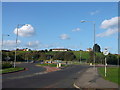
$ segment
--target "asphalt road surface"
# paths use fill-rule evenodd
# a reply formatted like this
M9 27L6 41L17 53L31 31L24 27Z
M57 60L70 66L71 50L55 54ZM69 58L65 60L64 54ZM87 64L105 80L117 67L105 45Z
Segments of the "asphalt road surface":
M13 79L21 79L21 78L34 76L36 72L37 73L42 72L46 70L45 68L36 66L34 63L23 63L19 64L16 64L16 66L26 68L26 70L12 73L7 74L3 74L2 77L2 81L8 81L10 78L10 80Z
M3 78L2 87L3 88L74 88L74 86L73 85L75 80L88 68L89 68L89 66L81 65L73 65L75 66L68 67L59 71L52 72L44 74L37 75L29 77L25 77L20 79L16 78L17 79L10 79L6 80L6 79L4 80ZM3 76L4 78L4 75Z

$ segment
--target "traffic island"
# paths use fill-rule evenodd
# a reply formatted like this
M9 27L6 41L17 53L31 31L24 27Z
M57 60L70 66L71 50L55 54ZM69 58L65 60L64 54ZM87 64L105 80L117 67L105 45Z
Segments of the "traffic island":
M38 64L35 66L40 66L46 69L47 70L43 72L51 72L61 70L60 68L57 68L55 64Z
M26 70L26 68L17 67L15 68L8 68L2 69L0 70L0 74L5 74L17 72Z

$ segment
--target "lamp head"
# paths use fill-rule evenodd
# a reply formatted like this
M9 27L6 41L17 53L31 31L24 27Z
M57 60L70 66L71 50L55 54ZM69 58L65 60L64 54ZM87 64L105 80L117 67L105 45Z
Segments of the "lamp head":
M82 23L87 22L84 20L79 21Z

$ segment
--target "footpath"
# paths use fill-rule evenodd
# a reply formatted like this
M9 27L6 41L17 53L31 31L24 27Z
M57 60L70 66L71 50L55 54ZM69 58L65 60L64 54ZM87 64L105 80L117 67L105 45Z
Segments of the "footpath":
M113 83L109 81L103 79L98 73L97 68L93 69L95 68L92 67L90 68L85 72L84 72L82 76L77 79L74 84L75 87L80 89L83 90L86 88L87 90L87 88L91 88L97 90L120 90L119 86L115 83Z

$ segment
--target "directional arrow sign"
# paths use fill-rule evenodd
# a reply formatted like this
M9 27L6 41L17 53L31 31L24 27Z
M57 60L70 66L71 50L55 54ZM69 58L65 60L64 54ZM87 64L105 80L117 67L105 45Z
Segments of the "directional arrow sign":
M107 49L106 48L103 52L104 55L108 55L109 53Z

